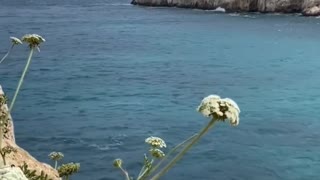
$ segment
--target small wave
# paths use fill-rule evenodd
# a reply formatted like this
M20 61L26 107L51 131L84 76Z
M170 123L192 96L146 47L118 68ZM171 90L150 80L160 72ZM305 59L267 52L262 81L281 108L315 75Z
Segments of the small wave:
M79 143L86 146L90 148L96 149L100 151L106 151L114 149L116 149L123 144L123 138L127 136L125 134L121 134L117 136L111 136L104 140L105 142L100 143L96 142L93 142L89 139L77 139ZM107 142L109 143L106 143Z
M241 15L238 13L230 13L229 16L237 17Z
M93 144L89 144L89 147L92 147L102 151L106 151L112 149L107 145L103 145Z
M204 11L217 12L225 13L227 11L223 8L219 7L213 10L207 10L197 9L193 9L195 10Z
M243 15L244 18L253 18L251 19L257 18L255 16L247 15Z

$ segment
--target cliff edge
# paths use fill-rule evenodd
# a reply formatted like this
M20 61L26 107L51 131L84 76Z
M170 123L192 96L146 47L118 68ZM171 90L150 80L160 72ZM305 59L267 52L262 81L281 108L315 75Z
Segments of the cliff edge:
M39 175L41 171L42 171L48 175L48 177L54 180L60 180L59 176L57 171L49 165L44 163L42 163L37 160L26 151L22 148L17 145L15 141L14 131L13 122L11 117L9 114L9 118L10 120L8 126L8 132L7 132L5 137L0 137L1 138L3 138L3 147L9 145L17 149L17 152L9 154L6 158L7 164L9 166L13 165L16 167L23 165L24 163L25 162L31 170L36 170ZM4 93L0 84L0 95ZM8 108L5 104L5 107L8 111Z
M219 7L224 8L228 12L258 12L267 13L271 12L284 13L301 13L306 16L316 16L320 15L320 0L132 0L131 4L137 5L150 6L163 6L172 7L191 8L209 10L213 10Z

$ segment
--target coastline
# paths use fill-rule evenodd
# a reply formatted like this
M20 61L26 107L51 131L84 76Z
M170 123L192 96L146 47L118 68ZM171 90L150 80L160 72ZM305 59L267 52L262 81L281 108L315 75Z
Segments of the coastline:
M271 13L300 13L305 16L320 16L320 0L298 0L300 1L292 0L267 0L269 1L263 0L132 0L131 4L135 5L148 6L170 7L187 8L194 9L209 10L224 9L228 13L235 13L248 12Z

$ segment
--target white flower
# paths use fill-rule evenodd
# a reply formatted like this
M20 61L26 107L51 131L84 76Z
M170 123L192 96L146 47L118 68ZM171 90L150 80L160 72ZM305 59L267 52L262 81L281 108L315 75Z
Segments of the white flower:
M235 108L236 108L239 113L240 113L240 109L237 104L236 102L229 98L224 98L224 100L225 102L230 104Z
M210 117L216 120L225 121L226 119L230 120L230 124L234 126L238 125L239 123L239 117L240 109L236 103L231 99L229 98L221 99L219 96L215 95L211 95L203 99L197 110L205 116Z
M217 112L220 111L218 102L220 99L220 97L216 95L211 95L203 99L201 103L197 109L197 111L201 112L204 116L208 117L212 115L212 112L217 111Z
M11 40L14 45L16 45L23 44L21 40L15 37L10 37Z
M151 145L151 146L159 148L164 148L162 147L166 148L166 144L164 140L158 137L156 137L150 136L152 137L148 137L145 141L146 143Z
M22 40L23 41L27 43L28 43L30 48L34 48L34 47L38 48L41 43L46 41L45 40L42 36L41 36L37 34L27 34L25 35L21 38Z
M157 149L151 148L153 149L149 149L151 150L149 151L152 156L156 158L160 158L159 159L164 157L165 155L165 153L159 149Z
M53 160L57 161L58 160L62 159L64 156L64 154L60 152L51 152L48 156Z

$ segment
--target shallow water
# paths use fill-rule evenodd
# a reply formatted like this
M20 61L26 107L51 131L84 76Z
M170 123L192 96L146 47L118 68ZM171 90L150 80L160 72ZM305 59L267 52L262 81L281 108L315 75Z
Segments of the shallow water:
M119 157L124 159L126 168L134 175L139 171L143 153L148 150L143 140L150 135L164 137L170 147L199 130L208 121L194 110L203 97L213 93L234 99L242 109L240 126L233 128L226 124L220 124L211 132L163 179L186 180L202 179L233 180L318 180L320 169L320 126L318 110L320 106L319 36L320 19L291 15L231 14L219 14L209 11L169 8L158 8L131 6L128 1L78 0L63 1L7 0L1 2L0 11L0 53L4 54L9 44L8 36L21 36L26 33L38 33L44 36L47 41L41 48L41 52L36 54L13 112L17 142L38 159L49 163L47 156L51 151L62 151L65 155L65 162L74 161L81 163L81 172L73 178L79 180L100 180L123 179L118 171L112 167L113 159ZM27 47L17 47L9 59L0 65L0 83L10 98L12 96L28 54Z

